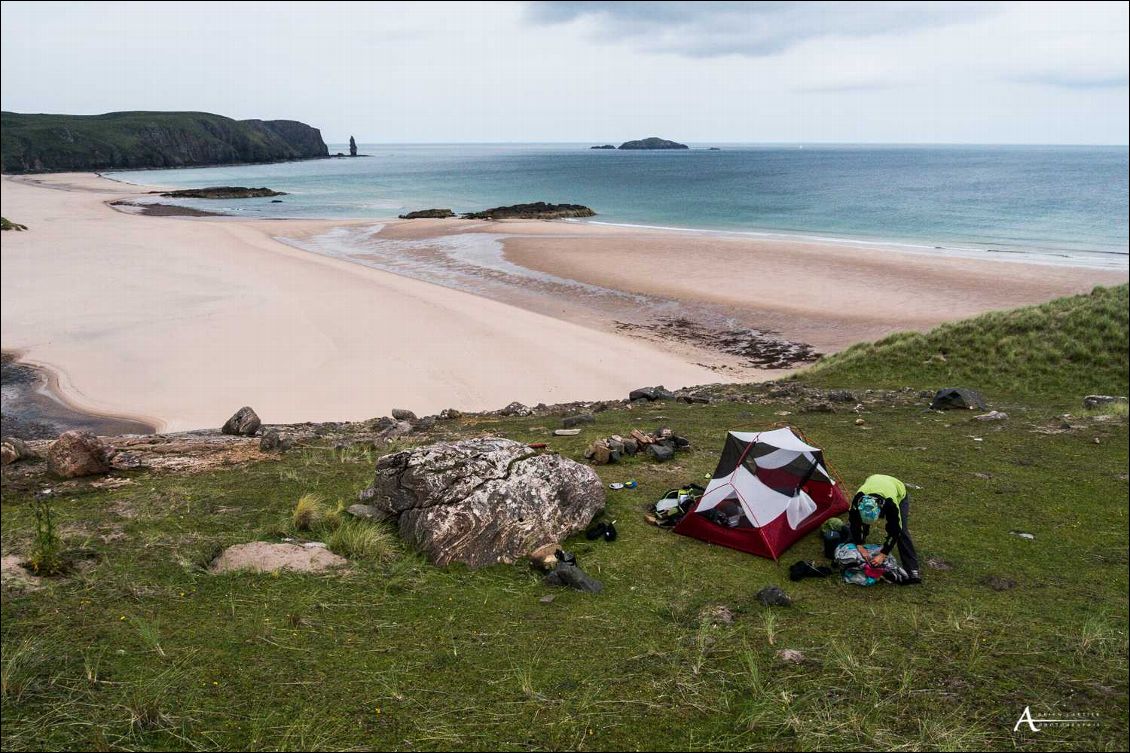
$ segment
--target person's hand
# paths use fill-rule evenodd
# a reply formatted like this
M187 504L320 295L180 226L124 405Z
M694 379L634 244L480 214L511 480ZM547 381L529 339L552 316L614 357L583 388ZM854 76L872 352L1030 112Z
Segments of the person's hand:
M887 559L887 555L879 551L870 561L872 566L878 567L882 565L885 561Z

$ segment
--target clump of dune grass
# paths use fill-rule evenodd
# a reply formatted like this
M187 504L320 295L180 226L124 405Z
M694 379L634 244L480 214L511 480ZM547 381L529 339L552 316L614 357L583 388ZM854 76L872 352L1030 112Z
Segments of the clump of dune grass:
M292 512L292 524L296 530L309 532L319 528L330 526L337 522L337 512L327 504L321 495L314 493L306 493L299 498Z
M21 224L12 222L8 219L0 216L0 230L6 231L10 230L17 231L21 231L28 230L26 226Z
M351 560L373 562L386 562L396 554L395 538L388 528L380 524L349 519L340 521L325 537L326 546L335 553Z

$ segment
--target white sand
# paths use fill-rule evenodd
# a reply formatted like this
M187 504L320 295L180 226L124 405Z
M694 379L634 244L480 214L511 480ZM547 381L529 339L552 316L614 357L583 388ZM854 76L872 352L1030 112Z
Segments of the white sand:
M241 405L250 404L266 422L357 420L386 414L395 406L430 414L448 406L472 411L499 408L514 400L528 403L623 397L631 388L660 383L672 388L718 380L713 373L635 339L597 331L467 294L293 249L271 239L280 222L133 216L109 208L104 202L140 192L135 188L89 175L67 174L0 181L4 216L29 227L29 231L3 233L0 346L57 371L62 392L81 409L148 419L165 431L218 426ZM287 235L307 233L343 222L287 221Z

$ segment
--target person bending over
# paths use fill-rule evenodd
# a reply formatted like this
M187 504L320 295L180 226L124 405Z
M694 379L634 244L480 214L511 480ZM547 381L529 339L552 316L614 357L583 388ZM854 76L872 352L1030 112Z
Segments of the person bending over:
M910 496L904 483L892 476L877 474L868 477L853 498L849 514L851 541L868 562L877 567L882 565L897 544L902 565L910 577L905 584L920 584L921 578L917 554L908 527ZM863 547L871 527L881 519L885 521L886 537L879 552L873 556Z

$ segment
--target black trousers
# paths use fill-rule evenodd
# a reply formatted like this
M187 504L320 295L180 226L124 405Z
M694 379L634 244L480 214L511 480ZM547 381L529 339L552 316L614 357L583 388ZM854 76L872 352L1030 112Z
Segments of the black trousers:
M897 546L901 565L907 572L912 573L919 570L919 561L909 529L909 512L910 496L909 492L900 504L900 511L902 527Z

